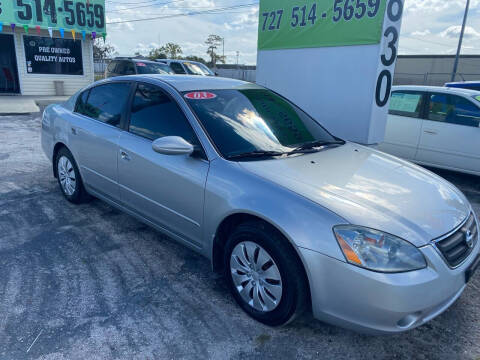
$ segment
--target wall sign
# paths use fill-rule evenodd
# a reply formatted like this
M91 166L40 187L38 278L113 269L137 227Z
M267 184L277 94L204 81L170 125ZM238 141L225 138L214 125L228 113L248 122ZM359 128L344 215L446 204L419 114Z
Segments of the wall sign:
M105 32L105 0L89 0L87 5L87 0L0 0L0 21L5 24L14 23L22 26L27 25L31 27L39 26L45 28L49 27L80 31L95 32L99 34Z
M83 66L81 42L70 39L51 38L35 36L24 36L24 45L25 49L27 73L36 74L78 75L83 75Z
M258 50L264 50L302 48L355 45L378 44L381 39L386 0L303 0L295 2L288 0L261 0L259 13Z
M295 0L260 0L259 25L259 37L256 82L274 90L298 104L336 136L363 144L376 144L382 142L384 138L394 71L398 52L398 45L405 0Z

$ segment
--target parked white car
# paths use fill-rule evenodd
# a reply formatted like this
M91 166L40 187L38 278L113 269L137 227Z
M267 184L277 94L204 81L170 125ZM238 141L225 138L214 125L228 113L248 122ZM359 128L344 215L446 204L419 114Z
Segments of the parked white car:
M392 90L389 113L384 143L379 144L378 149L419 164L477 175L480 175L480 92L466 89L441 87L415 86L395 86Z

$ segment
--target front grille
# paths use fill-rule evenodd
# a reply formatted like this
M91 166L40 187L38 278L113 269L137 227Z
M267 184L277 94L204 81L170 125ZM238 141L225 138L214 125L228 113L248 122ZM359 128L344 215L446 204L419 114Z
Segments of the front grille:
M478 236L477 226L473 215L472 213L463 226L455 232L442 240L436 242L436 245L444 257L447 262L451 267L455 267L462 263L469 255L472 251L476 244Z

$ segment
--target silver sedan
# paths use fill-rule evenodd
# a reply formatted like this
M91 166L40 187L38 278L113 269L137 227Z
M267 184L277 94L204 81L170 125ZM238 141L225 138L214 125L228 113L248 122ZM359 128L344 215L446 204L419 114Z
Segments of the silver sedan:
M66 104L48 106L42 120L42 143L44 151L53 164L53 172L66 199L74 203L84 202L93 196L101 199L165 233L210 259L214 270L225 274L234 297L243 310L258 321L273 326L286 324L309 307L317 319L365 332L394 333L416 328L443 312L460 296L478 265L480 246L477 218L464 195L450 183L420 167L367 147L344 141L332 135L318 122L285 98L260 86L230 79L167 75L146 75L115 78L95 83L74 95Z

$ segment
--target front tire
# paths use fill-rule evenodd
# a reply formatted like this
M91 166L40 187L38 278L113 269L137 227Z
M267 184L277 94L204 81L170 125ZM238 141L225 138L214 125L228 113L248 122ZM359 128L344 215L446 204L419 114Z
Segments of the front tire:
M225 251L225 263L226 277L234 297L243 310L256 320L270 326L280 326L289 323L304 311L307 303L308 287L302 266L296 254L286 239L275 229L271 225L258 221L254 221L239 225L230 235L227 241Z
M66 199L71 202L77 204L88 201L90 198L84 187L77 165L72 155L68 149L62 147L57 154L56 161L57 179L61 190Z

